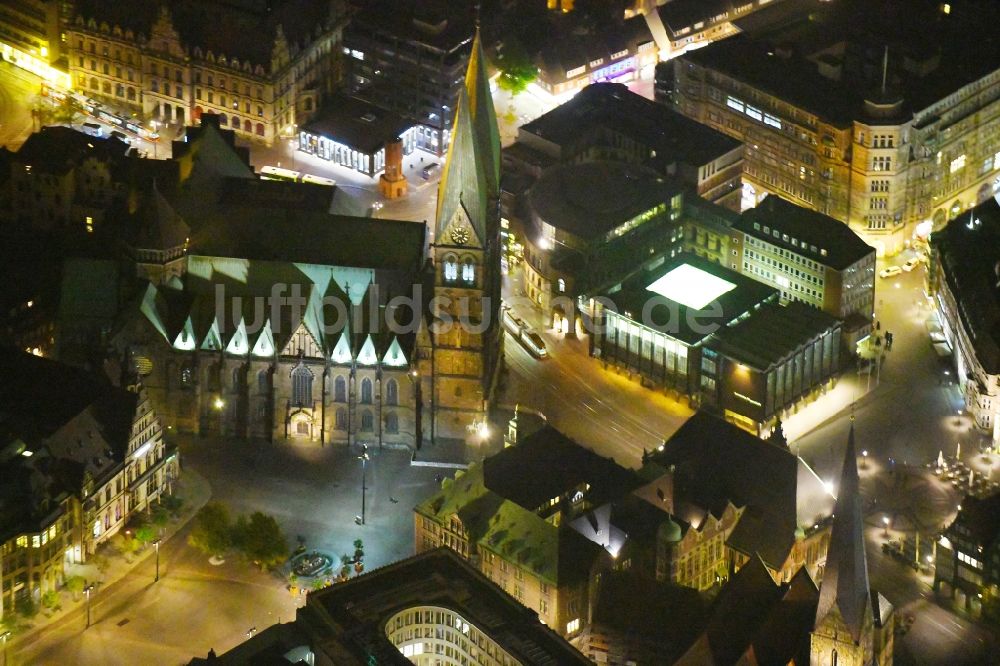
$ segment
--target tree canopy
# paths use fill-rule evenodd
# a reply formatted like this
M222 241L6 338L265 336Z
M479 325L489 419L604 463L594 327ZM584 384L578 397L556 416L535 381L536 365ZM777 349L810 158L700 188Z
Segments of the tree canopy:
M241 516L234 529L234 540L246 558L261 565L262 567L270 569L283 563L288 556L289 551L286 538L275 518L261 512L255 512L247 519Z
M188 543L208 555L215 556L222 556L232 546L232 526L228 509L223 504L216 502L210 502L201 509L196 516L192 530L188 537Z
M522 92L537 78L538 70L526 50L518 39L510 38L504 42L503 46L499 49L495 64L500 71L498 82L499 87L514 96Z

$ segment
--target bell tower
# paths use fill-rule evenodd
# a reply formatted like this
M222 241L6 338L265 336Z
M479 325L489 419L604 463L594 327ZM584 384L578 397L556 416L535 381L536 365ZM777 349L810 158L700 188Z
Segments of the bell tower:
M431 255L434 271L430 354L433 398L433 437L466 439L485 418L495 383L500 355L499 181L500 177L500 143L496 117L487 77L478 24L472 45L466 77L455 111L451 138L440 182Z

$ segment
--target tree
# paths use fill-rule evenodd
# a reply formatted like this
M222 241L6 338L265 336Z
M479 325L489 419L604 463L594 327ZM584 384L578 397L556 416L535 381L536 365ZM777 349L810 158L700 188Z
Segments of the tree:
M66 579L65 583L67 590L71 593L74 600L78 600L80 594L83 590L85 586L85 580L82 576L74 575Z
M50 590L42 594L41 601L43 607L49 610L56 611L60 609L59 598L59 593L54 590Z
M232 527L228 509L223 504L216 502L209 502L196 514L194 527L188 537L188 543L208 555L220 558L232 545Z
M153 525L149 524L144 524L137 527L134 532L135 540L142 544L146 544L155 540L156 536L156 531Z
M275 518L261 512L253 512L247 521L241 517L237 524L234 533L235 541L247 559L259 564L264 568L271 569L281 564L287 559L289 551L286 538Z
M27 619L31 619L38 613L38 609L31 595L27 594L19 599L15 603L15 610L23 617Z
M537 77L538 71L527 51L519 40L513 37L506 40L500 50L495 64L500 71L500 75L497 82L499 87L511 94L511 100L526 89Z

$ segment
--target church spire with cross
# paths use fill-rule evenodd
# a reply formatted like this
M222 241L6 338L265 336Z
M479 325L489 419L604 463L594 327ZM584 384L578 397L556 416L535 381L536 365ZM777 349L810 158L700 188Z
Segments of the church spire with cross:
M892 606L870 587L864 537L864 525L855 439L854 418L852 414L850 428L834 510L830 537L811 639L810 663L816 666L864 666L883 662L887 655L891 661Z
M500 138L481 41L480 29L476 26L464 85L460 90L449 146L439 188L437 208L435 241L439 244L448 244L451 230L456 224L456 215L468 220L480 244L484 244L490 232L490 219L499 200Z

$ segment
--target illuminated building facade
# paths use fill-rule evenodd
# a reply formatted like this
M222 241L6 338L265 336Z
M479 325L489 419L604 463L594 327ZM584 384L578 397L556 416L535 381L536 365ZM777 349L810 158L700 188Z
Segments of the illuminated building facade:
M759 205L744 212L733 226L735 261L742 264L741 273L780 289L782 300L804 303L844 320L844 345L852 350L856 342L871 333L875 306L875 249L866 243L850 228L825 215L792 204L777 196L767 196Z
M668 390L696 404L714 408L731 421L755 433L768 429L784 412L800 400L816 394L832 381L840 370L841 321L797 302L781 305L777 290L693 254L683 253L665 263L632 276L601 294L592 341L593 355L637 374L644 384Z
M632 473L582 447L549 426L530 434L515 432L504 450L473 466L453 480L445 478L439 491L414 507L415 546L418 554L445 545L464 557L501 588L538 615L539 619L567 638L578 634L588 622L591 587L596 572L611 568L613 556L603 545L583 536L573 524L577 519L638 485L639 479ZM620 537L609 547L615 554L622 545ZM530 476L523 473L525 468L535 470Z
M281 137L297 137L297 127L314 114L325 96L339 83L340 35L347 15L339 2L293 2L280 4L280 11L271 11L262 4L238 8L220 3L181 2L160 8L156 4L126 5L98 0L77 3L75 18L67 31L66 53L73 87L91 97L155 122L180 126L198 123L202 113L217 113L222 127L233 129L238 135L270 144ZM218 26L218 30L200 33L205 24ZM251 33L260 37L246 40Z
M380 0L355 13L344 32L343 45L346 87L350 93L378 106L389 109L406 119L416 127L415 146L438 156L444 155L451 139L453 121L469 58L474 28L473 16L467 7L457 9L449 3L400 3Z
M87 561L99 545L120 531L135 512L146 511L165 494L170 493L180 470L176 451L168 451L162 439L159 417L141 384L132 382L125 391L74 368L24 353L5 351L0 358L0 368L10 380L4 385L2 398L8 409L4 419L7 435L0 445L0 465L5 481L0 502L2 513L2 608L10 609L17 599L30 594L37 604L41 594L62 584L64 563ZM50 396L52 406L39 412L42 394Z
M402 154L409 155L416 146L417 129L394 113L353 97L337 94L329 100L314 118L299 129L298 150L358 171L372 177L381 172L386 166L386 146L398 139L401 143Z
M481 664L485 666L536 666L541 665L582 666L591 662L541 622L537 616L501 590L454 551L440 547L388 565L308 595L306 604L297 610L294 622L274 625L226 653L192 660L191 666L274 662L363 666L371 664L433 666L445 664Z
M957 380L963 391L966 408L977 430L991 437L994 445L1000 443L1000 340L996 334L1000 311L996 298L997 280L996 266L1000 259L1000 203L992 197L984 203L952 220L945 229L932 235L931 262L928 274L930 292L934 298L937 318L941 326L945 339L942 345L952 358Z
M72 9L72 0L20 0L0 4L0 53L5 61L35 74L47 82L66 88L70 87L70 78L66 73L64 65L65 25Z
M681 229L678 221L685 197L681 184L673 179L663 179L651 170L618 162L591 161L580 164L568 163L547 169L534 184L526 196L523 227L524 251L523 272L526 295L558 325L566 321L566 332L575 331L577 318L574 312L578 298L636 269L635 257L640 255L645 263L673 256L681 250Z
M935 555L934 589L939 592L945 591L953 598L963 602L967 610L975 609L989 612L988 602L994 602L1000 582L1000 532L996 519L1000 506L1000 493L984 498L968 496L964 498L954 521L947 528L937 544Z
M607 82L623 83L642 78L651 78L658 59L656 44L643 16L634 16L609 27L603 32L590 32L556 35L552 42L542 50L538 60L538 78L532 85L540 92L547 93L557 103L565 102L592 83Z
M744 142L747 147L744 171L745 205L754 205L765 192L773 193L847 223L881 254L902 251L914 233L925 233L994 193L1000 132L997 96L1000 85L1000 52L964 53L979 41L970 35L990 21L969 5L943 15L940 5L925 4L905 12L906 22L888 9L860 2L847 2L820 9L830 15L806 33L784 41L780 32L756 37L742 35L681 56L674 64L672 90L678 111ZM877 48L853 28L863 25L879 36Z

